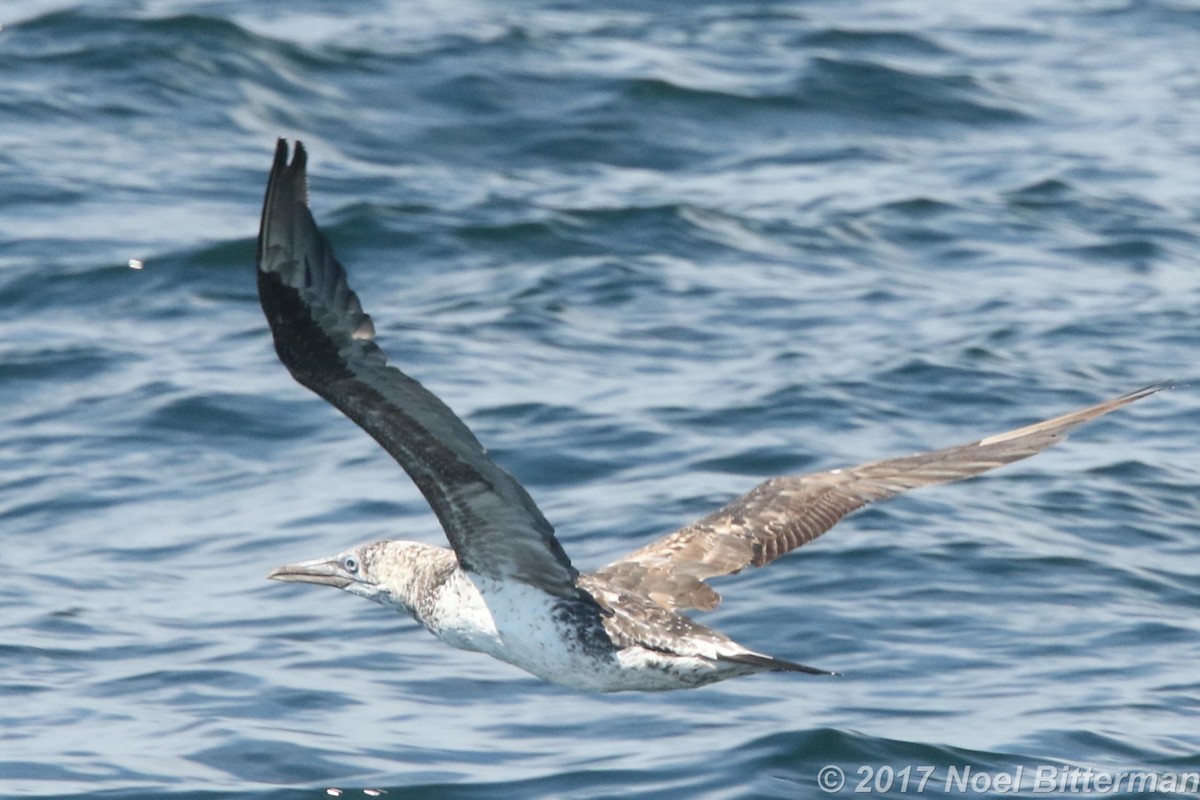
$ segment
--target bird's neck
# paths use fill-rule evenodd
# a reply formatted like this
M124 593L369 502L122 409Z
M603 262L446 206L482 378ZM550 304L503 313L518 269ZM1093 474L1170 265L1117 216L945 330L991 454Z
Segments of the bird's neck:
M391 541L386 544L391 551L385 574L380 575L380 584L386 591L376 599L380 602L406 612L424 625L434 612L442 587L459 568L454 553L449 549L416 542Z
M379 601L404 611L441 640L460 649L485 652L503 660L510 660L486 600L471 575L460 568L452 550L416 544L393 562L396 566L394 577L387 582L387 593Z

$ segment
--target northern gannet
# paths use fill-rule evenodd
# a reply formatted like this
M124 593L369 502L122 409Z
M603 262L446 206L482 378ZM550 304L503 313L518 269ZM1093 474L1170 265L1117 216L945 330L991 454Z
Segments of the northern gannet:
M258 290L279 358L297 380L335 406L372 436L408 473L437 516L453 550L411 541L383 540L360 545L334 556L279 567L268 578L336 587L411 615L441 640L457 648L484 652L544 679L583 691L665 690L689 688L762 671L834 674L751 650L681 614L682 610L711 610L721 600L706 580L766 564L821 535L847 514L910 489L963 479L1032 455L1063 439L1067 430L1160 390L1161 383L1058 417L959 446L802 476L774 477L703 518L589 573L580 573L572 565L549 524L520 482L493 462L467 426L432 393L391 365L375 341L374 327L307 206L306 151L299 141L289 165L287 142L279 140L266 192L257 249Z

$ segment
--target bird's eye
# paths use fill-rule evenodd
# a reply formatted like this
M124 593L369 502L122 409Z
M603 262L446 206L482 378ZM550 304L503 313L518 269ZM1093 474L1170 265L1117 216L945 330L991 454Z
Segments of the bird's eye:
M354 556L347 556L343 561L343 568L348 572L352 574L357 574L359 570L359 562Z

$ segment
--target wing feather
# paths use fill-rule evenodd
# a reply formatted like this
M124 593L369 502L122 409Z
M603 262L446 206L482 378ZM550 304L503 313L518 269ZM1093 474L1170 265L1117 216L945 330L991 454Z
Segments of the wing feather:
M464 569L499 578L516 578L559 596L574 597L577 574L536 504L516 479L492 462L472 432L443 402L416 381L387 364L387 357L374 341L374 326L348 283L346 273L307 208L306 153L299 141L289 166L287 141L279 140L264 202L258 244L258 290L280 359L297 381L330 402L371 435L408 473L437 516Z
M618 589L639 592L667 608L713 609L720 601L719 595L704 582L710 578L735 573L749 566L762 566L823 534L850 512L911 489L965 479L1030 456L1064 439L1069 429L1163 389L1164 384L1156 384L1064 415L958 446L809 475L771 478L704 518L647 545L594 572L595 577Z

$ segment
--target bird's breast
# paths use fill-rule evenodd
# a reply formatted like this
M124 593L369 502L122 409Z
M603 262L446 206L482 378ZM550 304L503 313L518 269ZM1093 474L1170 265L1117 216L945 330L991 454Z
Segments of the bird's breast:
M505 581L463 572L446 582L429 619L421 621L442 640L458 648L483 652L546 680L583 691L662 690L702 684L716 679L712 662L707 659L681 657L647 651L639 647L618 649L605 632L598 610L592 603L565 600L518 581Z
M443 642L460 649L483 652L501 659L504 647L491 612L480 591L465 573L457 571L440 587L435 601L426 616L417 619Z

